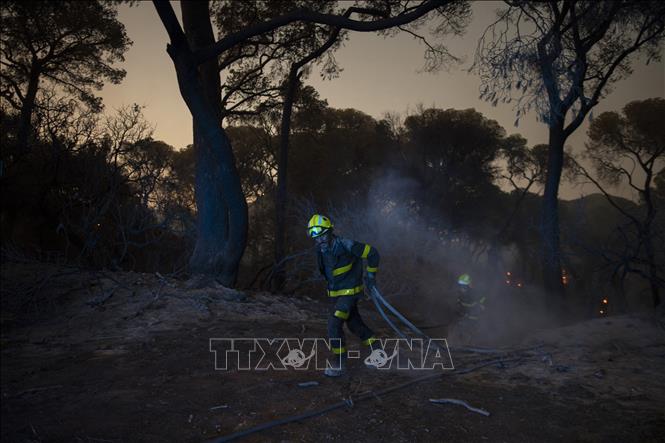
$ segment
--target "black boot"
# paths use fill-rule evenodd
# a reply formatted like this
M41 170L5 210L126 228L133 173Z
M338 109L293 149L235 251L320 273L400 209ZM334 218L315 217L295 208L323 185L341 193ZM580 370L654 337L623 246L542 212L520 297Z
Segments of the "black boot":
M346 352L328 361L330 366L325 368L324 375L330 377L338 377L344 374L346 370L347 356Z

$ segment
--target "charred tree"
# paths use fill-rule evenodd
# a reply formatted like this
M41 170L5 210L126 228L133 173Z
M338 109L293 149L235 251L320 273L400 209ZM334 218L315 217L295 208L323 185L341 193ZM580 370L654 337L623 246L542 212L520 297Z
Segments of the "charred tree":
M559 1L552 0L543 2L515 1L506 2L508 7L498 12L499 19L487 29L480 41L474 67L482 78L481 97L494 104L516 100L517 118L535 108L540 120L547 124L549 130L547 166L541 219L543 283L547 292L560 299L565 291L562 283L559 226L558 193L564 158L564 145L569 136L580 126L584 119L605 95L609 86L632 73L630 66L638 54L645 56L647 60L658 59L665 29L665 8L661 2L625 2Z

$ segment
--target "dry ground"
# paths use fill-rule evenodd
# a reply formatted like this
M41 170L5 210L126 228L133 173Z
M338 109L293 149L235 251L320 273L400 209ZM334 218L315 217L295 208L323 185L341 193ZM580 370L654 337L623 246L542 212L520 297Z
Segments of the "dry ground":
M237 293L205 281L185 283L146 274L91 272L33 264L4 263L2 269L2 442L198 442L237 432L268 421L314 410L423 375L397 371L371 371L355 360L344 379L326 379L319 371L216 371L208 340L212 337L325 337L326 300ZM451 372L395 392L354 403L324 415L262 431L243 441L360 441L559 442L563 441L624 442L665 441L665 331L660 321L648 316L604 318L535 334L519 347L541 342L539 349L520 353L520 360L502 366L494 365L462 376ZM454 351L451 357L459 370L497 356ZM488 418L459 406L430 404L428 398L458 398L492 413ZM387 334L369 302L360 307L369 324ZM298 387L298 383L317 380L318 386Z

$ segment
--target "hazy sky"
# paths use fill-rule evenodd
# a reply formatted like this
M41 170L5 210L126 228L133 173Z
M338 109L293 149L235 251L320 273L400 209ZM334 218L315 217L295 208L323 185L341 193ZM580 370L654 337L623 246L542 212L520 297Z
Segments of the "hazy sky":
M420 104L430 107L465 109L474 108L489 118L497 120L509 134L518 132L528 139L530 145L547 142L547 128L544 124L536 122L534 114L521 119L518 128L514 127L515 114L509 103L494 107L479 99L479 79L465 71L472 61L479 36L494 17L494 10L502 4L494 2L475 2L473 6L474 17L464 37L449 40L449 48L453 54L466 59L462 65L435 74L418 73L423 64L424 47L410 35L402 34L392 38L383 38L370 33L353 33L343 47L337 51L336 58L343 69L340 77L331 81L322 81L315 71L306 82L316 88L333 108L356 108L378 119L387 111L405 114ZM135 42L126 55L124 67L128 74L121 85L107 85L101 93L108 112L120 106L135 103L146 105L145 116L155 127L154 137L181 149L192 142L191 116L180 95L172 62L165 50L168 37L151 2L142 2L137 6L130 8L124 5L120 7L119 20L126 25L128 35ZM595 116L606 110L620 110L628 101L665 96L665 66L662 62L636 66L634 74L628 79L616 84L613 92L594 109ZM586 139L587 121L567 142L574 147L582 147ZM563 188L561 197L568 198L579 195L581 190ZM176 13L180 15L179 5L173 2ZM589 193L593 188L585 188L584 192Z

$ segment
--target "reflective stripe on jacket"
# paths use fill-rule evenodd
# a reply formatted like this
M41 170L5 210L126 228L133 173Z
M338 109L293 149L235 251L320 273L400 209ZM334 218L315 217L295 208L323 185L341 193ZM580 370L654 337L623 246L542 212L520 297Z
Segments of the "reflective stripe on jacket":
M377 272L380 258L377 249L367 244L334 236L332 244L325 253L317 249L317 258L320 271L329 283L327 287L329 296L353 295L362 292L363 288L363 259L367 259L367 272Z
M457 300L458 304L464 308L464 317L470 320L478 320L479 317L485 309L485 303L486 299L485 296L478 298L475 296L474 291L469 290L459 295Z

